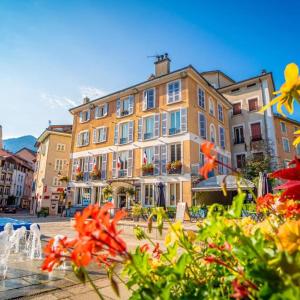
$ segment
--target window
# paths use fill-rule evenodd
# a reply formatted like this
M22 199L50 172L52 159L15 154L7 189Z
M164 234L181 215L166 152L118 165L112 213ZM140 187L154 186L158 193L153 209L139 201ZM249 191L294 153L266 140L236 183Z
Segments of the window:
M80 113L80 122L82 123L86 122L90 120L90 110L86 110L81 112Z
M154 147L148 147L143 149L143 160L142 164L150 164L154 162Z
M169 135L173 135L179 133L180 133L181 129L181 119L180 110L176 111L174 111L170 112L170 122L169 131Z
M205 93L203 89L199 88L198 91L198 105L203 109L205 109Z
M172 82L171 82L167 84L167 103L169 104L180 101L181 99L181 85L179 80L176 81Z
M256 98L252 98L254 99L249 99L248 101L249 107L249 111L257 111L258 109L258 99Z
M199 116L199 133L200 137L202 137L204 139L208 138L207 137L206 122L206 118L204 114L200 113Z
M300 156L300 145L299 143L296 147L296 155L299 156Z
M153 88L149 89L144 91L144 95L143 110L146 110L155 108L155 89Z
M57 144L57 151L61 151L61 152L65 151L65 144Z
M251 140L254 141L258 141L262 140L261 127L261 126L260 122L256 123L251 124Z
M287 138L282 138L282 140L284 152L289 153L290 152L290 148L289 141Z
M284 160L283 163L284 164L284 168L289 168L290 166L290 162L292 161L288 160Z
M242 113L241 104L241 102L237 103L234 103L233 106L233 115L238 115Z
M134 108L134 96L131 95L121 100L119 98L116 103L116 113L117 117L121 117L126 116L132 114L133 114Z
M78 139L77 144L79 147L88 145L89 143L89 132L87 131L82 131L84 132L80 132L78 135Z
M284 122L280 122L280 126L281 130L282 133L286 133L287 131L286 124Z
M67 162L66 161L61 159L56 159L55 162L55 171L59 171L63 170L63 164Z
M105 127L101 127L94 129L94 143L98 143L105 142L107 138L107 128Z
M58 177L54 177L53 180L53 186L61 186L62 184L62 182L60 181Z
M214 109L215 111L213 99L211 97L209 100L209 111L210 115L214 116L215 114L215 112Z
M108 105L107 103L103 105L101 105L96 107L95 112L95 118L101 118L106 116L108 112Z
M179 144L171 144L170 147L170 161L172 162L177 161L181 161L181 144L177 143Z
M222 122L224 121L223 110L223 106L219 104L218 105L218 120Z
M144 119L144 140L150 139L154 137L154 116L150 116L152 117L148 117Z
M119 152L117 165L119 172L119 177L125 177L127 176L128 164L128 160L129 154L128 156L128 151L121 151L123 152Z
M210 141L213 143L217 142L216 141L216 132L215 127L212 123L210 126Z
M236 164L237 168L241 169L245 167L246 161L246 159L245 154L237 154L236 157Z
M127 123L121 123L120 126L120 144L124 144L128 143L129 129L129 124Z
M205 162L205 157L204 153L200 150L200 155L199 159L200 167L204 166Z
M243 126L238 126L233 128L234 136L234 144L241 144L245 142L244 139L244 130Z
M180 203L180 184L178 183L170 183L169 186L169 192L170 198L169 205L172 206L176 206L179 201Z
M154 206L155 204L155 186L152 184L145 184L144 187L144 205L147 206Z
M224 149L225 149L225 131L223 127L219 127L219 136L220 142L219 140L220 144L220 147Z

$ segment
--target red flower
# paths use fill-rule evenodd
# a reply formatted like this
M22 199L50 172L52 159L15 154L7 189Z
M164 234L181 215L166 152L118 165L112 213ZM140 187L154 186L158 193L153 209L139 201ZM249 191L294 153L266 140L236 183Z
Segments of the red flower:
M156 243L156 244L153 250L153 254L152 254L154 258L155 258L159 259L162 253L161 249L160 251L160 247L159 243Z
M141 253L144 253L148 251L149 250L149 246L147 243L143 245L140 249Z
M296 159L292 161L292 164L296 164L296 166L292 168L289 168L281 169L272 173L270 176L270 177L275 178L279 178L289 180L300 180L300 161L298 158L294 158Z
M86 241L80 240L75 246L71 254L71 260L79 267L84 267L88 265L92 259L93 242L89 240Z
M248 299L249 292L248 287L250 286L246 283L243 284L241 283L236 279L232 282L232 285L234 292L231 296L232 297L235 299L239 300L244 299Z
M267 194L264 196L258 197L256 201L256 210L259 214L259 212L263 212L266 209L270 210L271 208L272 210L272 205L274 205L275 201L275 196L272 194Z
M212 171L216 166L217 165L216 160L216 156L211 154L213 150L215 153L214 144L210 142L204 142L201 146L201 151L203 152L206 157L206 161L203 167L200 168L199 173L202 176L206 179L208 178L208 173Z
M215 264L221 265L227 268L229 266L220 259L212 255L210 256L208 256L204 258L205 261L210 264L213 263L217 263Z

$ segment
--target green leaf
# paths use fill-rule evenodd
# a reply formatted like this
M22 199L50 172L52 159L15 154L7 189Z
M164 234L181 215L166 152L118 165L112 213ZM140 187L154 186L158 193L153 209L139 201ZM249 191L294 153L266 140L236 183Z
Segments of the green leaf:
M153 220L153 212L148 218L148 230L150 234L152 230Z
M230 217L238 218L241 216L243 204L246 197L246 193L245 192L241 192L233 198L233 201L230 209L228 213Z
M86 279L85 269L82 267L80 267L76 266L73 262L72 267L74 273L81 283L86 283L87 277Z

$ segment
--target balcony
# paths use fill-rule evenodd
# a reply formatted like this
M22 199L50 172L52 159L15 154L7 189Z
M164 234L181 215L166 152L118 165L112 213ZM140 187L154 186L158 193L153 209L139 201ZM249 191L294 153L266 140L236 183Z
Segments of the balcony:
M181 161L177 160L177 161L168 162L166 165L166 169L168 174L170 175L174 175L177 174L175 175L181 174L182 169L182 165Z
M180 133L180 128L170 128L169 131L169 135L174 135Z
M127 169L121 169L120 171L119 169L118 176L120 178L128 177L127 176Z
M93 170L89 175L92 181L102 180L101 179L101 171L99 170Z
M129 111L128 110L124 110L122 111L121 112L121 116L125 116L129 115Z
M128 138L127 137L125 138L120 138L120 144L122 145L123 144L127 144L128 142Z
M251 142L261 141L262 139L262 135L261 134L257 135L251 136Z
M144 140L147 140L153 138L153 133L151 132L147 133L145 133L144 136Z

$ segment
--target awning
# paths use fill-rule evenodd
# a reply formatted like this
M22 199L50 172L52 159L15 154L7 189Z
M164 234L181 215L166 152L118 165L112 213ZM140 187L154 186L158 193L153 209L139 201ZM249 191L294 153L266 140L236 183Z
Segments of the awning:
M193 186L192 191L213 192L222 191L222 185L224 181L224 179L226 175L219 175L207 179L200 182L194 187ZM236 191L238 187L237 186L237 177L232 175L228 175L226 178L226 189L229 191ZM246 190L250 188L255 188L255 185L250 181L246 179L241 179L240 182L239 186L242 190Z

